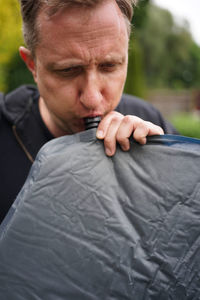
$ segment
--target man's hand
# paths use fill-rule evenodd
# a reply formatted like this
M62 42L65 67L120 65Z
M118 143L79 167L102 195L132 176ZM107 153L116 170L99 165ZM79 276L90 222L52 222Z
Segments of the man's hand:
M113 111L108 114L103 118L98 127L96 135L98 139L103 139L104 141L105 151L108 156L113 156L116 151L116 141L120 145L123 151L129 151L130 147L129 137L132 135L135 140L141 144L146 144L146 137L153 135L160 135L164 134L162 128L150 122L145 121L138 117L130 115L124 116L117 112Z

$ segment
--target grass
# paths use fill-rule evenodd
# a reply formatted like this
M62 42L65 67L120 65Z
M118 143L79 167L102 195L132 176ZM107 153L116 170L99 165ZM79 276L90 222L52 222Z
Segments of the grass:
M184 113L178 114L173 116L170 121L174 126L180 133L182 135L200 139L200 113L199 111L199 116L196 112L195 114L189 113Z

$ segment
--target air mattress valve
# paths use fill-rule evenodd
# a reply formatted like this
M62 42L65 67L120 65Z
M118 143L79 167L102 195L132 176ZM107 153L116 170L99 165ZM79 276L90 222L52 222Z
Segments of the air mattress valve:
M86 118L84 119L85 125L85 130L88 130L93 128L97 128L101 120L101 117L97 116L98 117L92 117Z

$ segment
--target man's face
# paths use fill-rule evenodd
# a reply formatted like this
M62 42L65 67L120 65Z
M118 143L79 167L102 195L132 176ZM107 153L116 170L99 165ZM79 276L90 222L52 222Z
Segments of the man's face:
M126 23L115 1L110 0L93 9L74 8L62 10L49 19L42 11L38 16L40 41L35 52L35 61L33 74L41 95L40 102L40 111L43 119L50 131L56 136L75 133L84 130L84 122L82 118L96 116L103 116L114 109L119 102L123 89L127 71L128 49L128 37Z

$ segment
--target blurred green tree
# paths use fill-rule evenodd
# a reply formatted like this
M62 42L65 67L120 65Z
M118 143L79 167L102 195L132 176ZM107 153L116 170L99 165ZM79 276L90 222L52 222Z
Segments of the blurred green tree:
M132 30L133 32L130 39L129 54L129 62L128 67L127 78L124 90L125 93L131 94L140 97L146 97L146 84L144 68L144 60L142 48L140 43L137 37L137 32L139 28L145 27L147 11L148 9L149 0L140 0L137 7L135 9L133 18L132 23Z
M124 92L130 94L143 98L146 96L146 88L144 71L143 64L143 59L142 52L140 46L140 45L137 40L133 36L130 40L129 53L129 60L128 67L127 78L124 90Z
M145 26L140 26L136 30L136 35L144 60L143 64L146 82L149 88L189 88L194 87L200 69L199 66L199 48L196 46L188 29L189 27L187 23L179 25L176 24L170 12L149 3L146 10Z
M28 69L25 64L20 57L19 53L17 52L15 52L11 58L9 62L6 67L5 77L6 85L6 90L4 91L8 92L16 88L21 85L26 84L34 84L34 82L33 77L31 73Z
M21 24L21 19L19 9L18 1L16 0L11 0L3 1L5 0L0 0L0 4L1 8L0 13L0 45L1 43L0 52L0 59L1 63L8 62L14 51L15 53L17 47L22 43Z
M18 1L16 0L11 0L3 1L5 0L0 0L0 4L1 8L0 13L0 46L1 44L0 51L0 90L6 91L7 87L6 76L6 71L7 65L11 58L18 48L22 42L21 25L21 20Z
M191 83L193 88L198 89L200 89L200 47L196 44L193 42L191 47L190 50L190 60L188 61L189 77Z
M148 7L149 3L150 5L150 0L139 0L137 7L134 10L134 15L132 21L132 22L134 29L136 29L144 27L146 24L147 17L149 5Z

